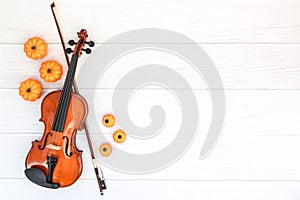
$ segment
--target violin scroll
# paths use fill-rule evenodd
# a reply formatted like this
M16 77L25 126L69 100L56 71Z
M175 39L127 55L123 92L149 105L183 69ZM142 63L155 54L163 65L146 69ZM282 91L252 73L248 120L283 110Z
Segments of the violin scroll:
M81 29L79 33L78 31L77 33L79 40L77 43L73 40L71 40L67 43L71 46L76 45L73 51L71 48L67 48L66 51L68 54L73 53L78 55L79 57L82 53L82 51L86 52L86 54L89 54L93 51L89 48L84 49L85 44L88 44L89 47L92 47L96 44L92 41L87 42L86 40L88 36L87 31L85 29Z
M80 32L77 32L78 37L83 40L87 40L86 39L88 36L86 29L81 29Z

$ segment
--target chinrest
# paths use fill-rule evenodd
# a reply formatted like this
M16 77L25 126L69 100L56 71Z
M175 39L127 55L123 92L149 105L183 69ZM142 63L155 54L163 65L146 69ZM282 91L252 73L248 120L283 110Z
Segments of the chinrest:
M25 174L28 179L34 183L43 187L54 189L56 189L60 187L61 186L57 183L51 183L47 182L47 178L45 172L38 168L29 168L25 170Z

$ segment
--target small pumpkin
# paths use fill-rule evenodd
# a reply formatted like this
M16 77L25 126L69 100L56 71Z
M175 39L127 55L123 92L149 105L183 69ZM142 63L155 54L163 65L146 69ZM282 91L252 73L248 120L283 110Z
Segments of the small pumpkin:
M63 72L62 67L59 63L53 60L49 60L42 63L40 69L39 68L40 76L40 77L46 81L47 82L54 82L60 79L62 75Z
M122 130L118 130L114 132L113 137L114 141L118 143L123 143L126 139L126 133Z
M103 116L102 121L103 125L109 128L113 126L114 126L115 122L115 117L111 114L107 114Z
M105 157L109 156L112 152L112 147L111 145L107 143L103 143L103 145L102 143L99 149L101 155Z
M31 78L24 81L20 84L19 91L19 95L22 96L23 99L29 101L34 101L40 97L42 93L42 86L40 82L34 79L31 79Z
M46 42L42 39L38 37L31 37L33 38L29 38L24 45L24 51L26 54L26 56L35 60L42 58L47 54L47 46Z

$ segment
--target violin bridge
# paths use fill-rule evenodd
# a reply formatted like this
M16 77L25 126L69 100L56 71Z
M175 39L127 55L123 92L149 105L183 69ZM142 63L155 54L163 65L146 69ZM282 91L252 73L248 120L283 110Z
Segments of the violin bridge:
M46 148L56 150L58 151L63 147L52 144L48 144L46 147Z

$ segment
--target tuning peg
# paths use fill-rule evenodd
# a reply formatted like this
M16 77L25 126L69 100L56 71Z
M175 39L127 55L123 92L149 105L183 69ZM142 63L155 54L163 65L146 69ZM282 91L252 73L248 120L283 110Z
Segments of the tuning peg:
M73 40L69 40L68 43L68 44L72 46L76 44L77 43Z
M90 54L91 53L91 49L89 48L85 48L87 49L81 49L87 53L85 54Z
M92 41L87 42L85 43L89 45L89 47L92 47L96 44Z
M73 52L74 51L70 48L67 48L66 51L67 54L69 54Z

